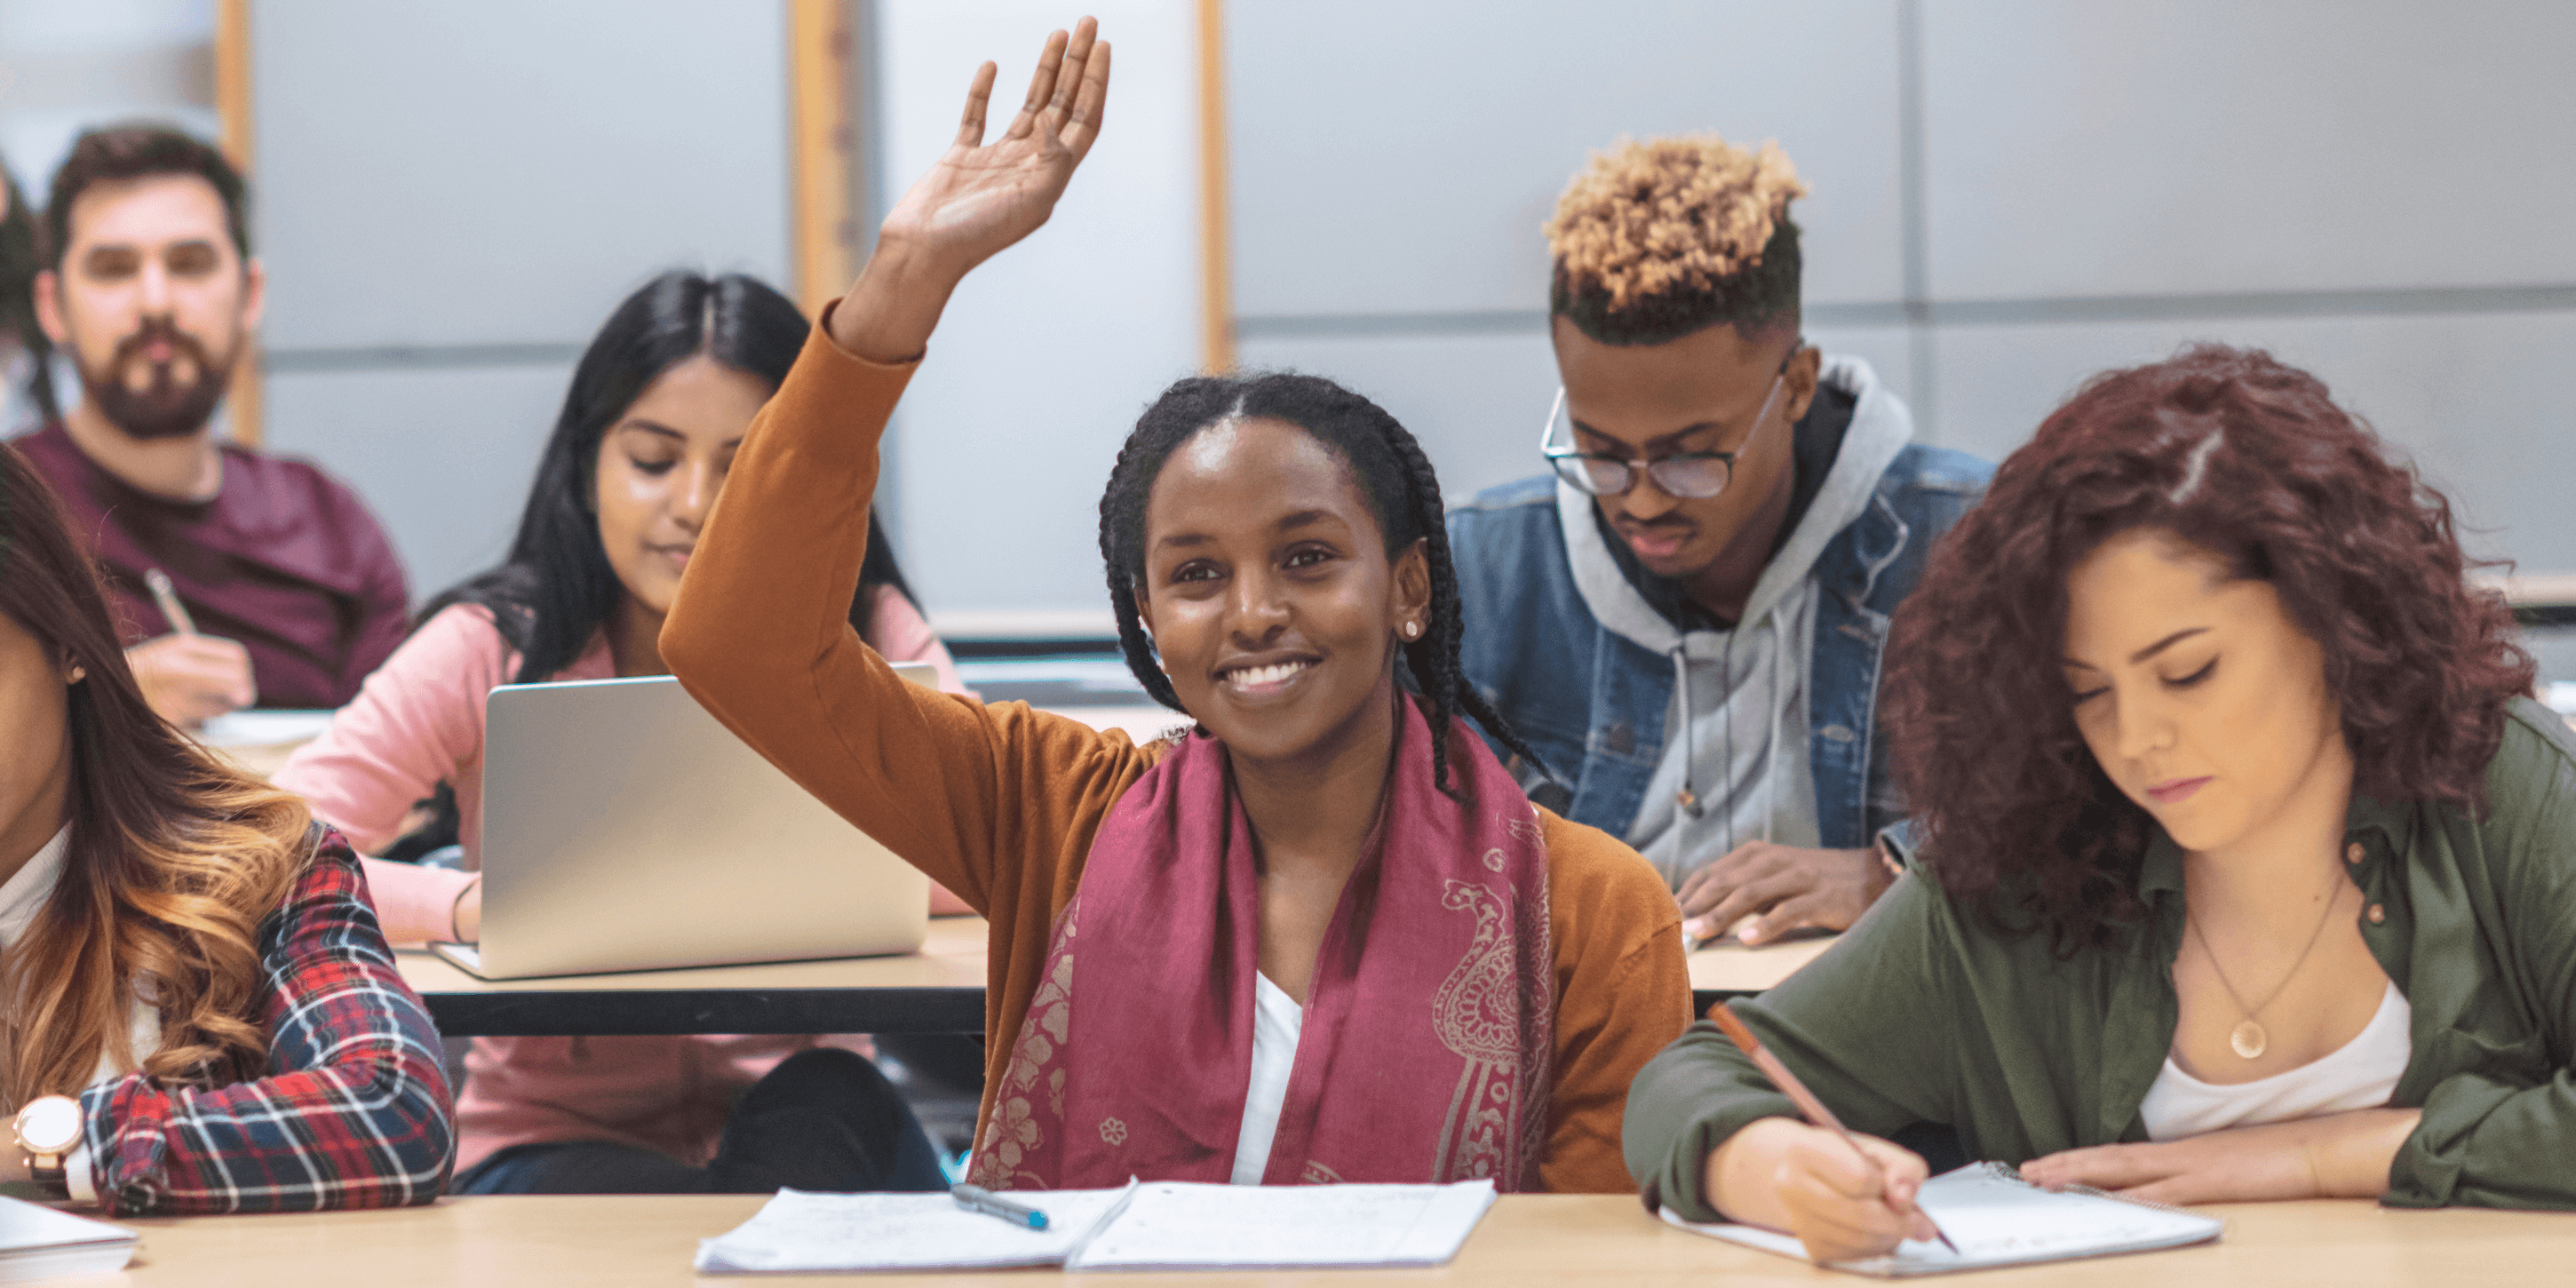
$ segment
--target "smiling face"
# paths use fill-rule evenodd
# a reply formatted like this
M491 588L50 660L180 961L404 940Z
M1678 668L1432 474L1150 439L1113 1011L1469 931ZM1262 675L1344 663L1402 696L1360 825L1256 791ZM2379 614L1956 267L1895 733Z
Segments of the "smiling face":
M1790 355L1796 332L1774 327L1748 336L1732 324L1717 324L1660 345L1612 345L1593 340L1562 315L1553 320L1553 342L1578 450L1641 462L1681 452L1730 451L1737 453L1730 483L1715 498L1689 499L1670 496L1649 478L1639 478L1624 495L1596 497L1603 514L1645 567L1658 575L1687 580L1750 555L1755 568L1766 556L1792 481L1790 426L1805 414L1815 390L1820 357L1812 348ZM1771 397L1775 376L1781 377L1778 397Z
M603 436L596 461L594 499L604 554L627 592L630 605L658 618L668 613L701 529L751 421L772 392L762 381L700 354L674 365L645 389Z
M257 264L244 262L229 233L224 202L212 184L195 175L160 175L88 186L74 201L60 269L39 275L36 285L38 316L49 337L73 355L87 393L108 421L135 438L159 438L193 434L204 427L226 388L234 361L260 314L263 278Z
M1369 718L1392 718L1394 649L1404 625L1427 623L1428 566L1418 543L1389 561L1382 529L1348 465L1305 429L1279 420L1221 421L1182 443L1163 464L1146 501L1139 611L1183 706L1239 758L1280 763L1328 755L1355 740Z
M2351 783L2352 761L2324 675L2322 650L2289 616L2270 582L2230 578L2222 560L2159 530L2133 530L2106 540L2069 573L2065 663L2078 729L2110 781L2157 820L2186 852L2209 853L2255 838L2286 818L2329 810L2339 817Z

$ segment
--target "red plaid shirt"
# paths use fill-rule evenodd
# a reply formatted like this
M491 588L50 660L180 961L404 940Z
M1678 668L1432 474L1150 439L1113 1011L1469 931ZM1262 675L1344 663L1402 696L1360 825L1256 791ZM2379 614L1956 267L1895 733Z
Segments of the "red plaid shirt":
M266 1077L207 1089L161 1086L137 1073L82 1092L88 1162L100 1205L113 1214L152 1215L386 1207L430 1203L444 1188L454 1157L451 1102L440 1039L423 1005L401 978L369 902L357 858L337 831L324 831L316 854L278 911L259 927L264 979L253 1004L270 1042Z

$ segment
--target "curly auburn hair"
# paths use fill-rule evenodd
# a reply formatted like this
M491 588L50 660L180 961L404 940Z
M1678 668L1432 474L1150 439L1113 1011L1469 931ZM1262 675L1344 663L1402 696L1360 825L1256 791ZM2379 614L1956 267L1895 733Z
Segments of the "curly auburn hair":
M1789 201L1809 194L1786 155L1772 141L1749 153L1713 133L1643 141L1621 138L1570 183L1544 227L1554 265L1550 309L1596 341L1616 345L1660 344L1722 322L1758 329L1797 320L1802 262L1798 227L1786 214Z
M2322 646L2325 679L2354 759L2356 792L2484 809L2483 771L2501 743L2506 703L2531 689L2535 673L2500 594L2470 588L2448 501L2331 399L2323 382L2260 351L2201 344L2160 363L2106 373L2087 383L1999 468L1985 497L1942 541L1892 623L1886 693L1895 769L1922 834L1922 858L1952 896L1981 909L1998 928L2048 931L2060 954L2111 940L2115 925L2142 915L2133 890L2153 825L2102 771L2079 734L2061 667L2070 570L2107 538L2136 528L2160 529L2217 558L2234 576L2271 582L2292 622Z

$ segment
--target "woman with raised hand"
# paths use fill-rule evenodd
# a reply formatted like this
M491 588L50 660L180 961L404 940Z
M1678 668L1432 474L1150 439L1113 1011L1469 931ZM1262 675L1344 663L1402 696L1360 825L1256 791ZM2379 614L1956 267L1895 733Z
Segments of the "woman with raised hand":
M369 906L357 859L339 835L313 823L301 803L213 757L151 712L126 664L103 589L52 493L16 449L0 445L0 996L0 1111L14 1116L0 1176L128 1216L376 1207L429 1203L440 1192L452 1158L449 1094L436 1033L420 1001L403 983Z
M476 941L480 927L480 822L487 693L498 684L666 675L657 643L662 622L743 435L803 349L810 324L790 301L753 277L668 271L637 289L611 315L578 364L507 561L434 599L414 632L317 740L298 750L274 778L373 854L395 839L412 807L444 783L454 792L465 871L367 859L366 871L390 939ZM926 1188L939 1184L935 1155L908 1110L863 1055L864 1041L793 1036L484 1037L472 1046L459 1113L458 1192L639 1192ZM881 541L867 544L867 567L841 601L840 618L886 657L934 663L945 688L963 690ZM934 910L964 910L941 891Z
M1145 746L1026 708L908 690L832 609L850 590L883 427L953 288L971 268L1042 224L1098 132L1111 54L1088 21L1050 37L1021 111L997 140L983 142L992 64L978 71L956 144L887 217L875 254L753 429L663 633L664 656L705 706L809 790L991 917L990 1065L971 1178L994 1187L1092 1186L1151 1180L1427 1182L1489 1176L1505 1189L1627 1190L1615 1135L1629 1077L1689 1019L1677 912L1652 869L1615 839L1532 808L1460 714L1509 736L1457 674L1458 615L1435 478L1411 435L1368 401L1312 377L1182 380L1147 411L1120 454L1101 506L1101 544L1128 659L1150 692L1198 721L1191 734Z
M2011 1163L2040 1185L2086 1184L2169 1204L2350 1195L2400 1205L2576 1208L2576 762L2563 722L2527 697L2534 675L2499 596L2470 587L2447 504L2306 374L2256 352L2209 346L2096 379L2050 417L1942 545L1894 625L1889 682L1900 776L1922 834L1913 870L1825 955L1741 1011L1761 1039L1854 1130L1884 1134L1921 1119L1954 1127L1971 1156ZM1874 1255L1918 1228L1908 1201L1924 1162L1880 1140L1871 1166L1811 1126L1714 1029L1697 1026L1638 1079L1626 1136L1630 1163L1668 1209L1795 1230L1819 1261Z

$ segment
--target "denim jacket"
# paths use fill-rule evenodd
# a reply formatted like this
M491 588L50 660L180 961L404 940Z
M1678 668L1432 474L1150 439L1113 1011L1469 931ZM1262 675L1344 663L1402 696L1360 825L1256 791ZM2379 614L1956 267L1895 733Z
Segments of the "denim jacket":
M1676 680L1671 662L1600 624L1582 596L1570 566L1554 477L1544 476L1497 487L1450 509L1446 523L1462 597L1464 675L1545 761L1553 781L1495 744L1535 799L1574 820L1625 836L1664 751ZM1956 450L1908 444L1881 476L1868 507L1832 540L1812 568L1819 595L1809 667L1809 750L1823 847L1862 847L1904 814L1873 719L1890 614L1920 579L1929 548L1982 494L1993 467Z

